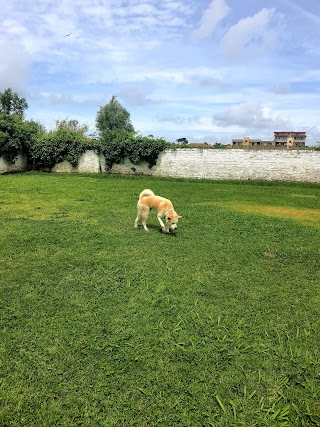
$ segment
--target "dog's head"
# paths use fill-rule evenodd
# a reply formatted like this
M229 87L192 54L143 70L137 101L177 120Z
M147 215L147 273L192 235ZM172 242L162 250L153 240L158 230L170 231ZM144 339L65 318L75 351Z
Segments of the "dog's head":
M170 211L166 216L167 223L169 224L170 229L174 230L175 228L176 230L177 226L178 220L182 217L175 212L176 211Z

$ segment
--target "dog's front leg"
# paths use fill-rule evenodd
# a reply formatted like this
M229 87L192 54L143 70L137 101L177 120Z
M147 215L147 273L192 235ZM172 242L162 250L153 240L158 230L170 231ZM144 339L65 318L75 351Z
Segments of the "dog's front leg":
M146 224L145 220L142 220L142 224L145 231L149 231Z
M158 214L157 216L158 220L161 226L163 232L167 232L165 233L169 232L168 226L167 228L166 226L163 222L160 216Z

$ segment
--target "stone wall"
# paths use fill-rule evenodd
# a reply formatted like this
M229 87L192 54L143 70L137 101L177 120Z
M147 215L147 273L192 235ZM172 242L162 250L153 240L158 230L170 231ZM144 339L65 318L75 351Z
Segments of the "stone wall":
M14 164L12 164L8 162L2 157L0 157L0 174L15 172L21 172L25 171L27 166L26 163L26 158L22 155L20 154Z
M308 150L241 150L219 149L179 149L175 150L168 150L159 156L157 164L150 170L144 161L137 165L131 164L128 159L123 163L112 167L111 172L125 174L142 174L183 178L193 178L219 180L270 180L312 182L320 183L320 152Z
M54 172L63 172L92 173L98 173L105 170L105 162L103 157L98 155L92 150L87 150L80 158L79 162L77 167L73 167L69 161L64 161L55 165L51 171Z
M320 151L306 150L278 150L198 149L179 149L175 150L168 150L160 154L156 165L150 169L146 162L141 162L137 165L132 164L127 158L122 164L114 164L110 172L112 173L138 175L137 174L160 176L164 177L193 178L219 180L272 180L320 183ZM89 150L80 158L79 165L75 168L67 161L57 164L51 172L64 172L95 173L106 172L105 160L102 156L98 156L94 151ZM26 167L23 157L13 166L7 164L0 157L0 173L22 170Z

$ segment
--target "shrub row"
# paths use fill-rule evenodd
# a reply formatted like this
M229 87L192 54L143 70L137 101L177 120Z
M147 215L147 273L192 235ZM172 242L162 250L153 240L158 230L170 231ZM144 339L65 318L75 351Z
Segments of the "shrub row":
M95 138L86 138L83 132L66 128L61 126L54 131L46 132L42 126L35 122L28 122L16 115L0 115L0 157L3 156L7 161L14 163L19 153L26 154L28 165L33 169L50 169L56 164L67 159L73 166L77 165L82 154L87 150L91 149L105 157L107 169L111 168L114 163L121 163L126 156L135 164L142 160L147 161L150 168L156 163L159 153L167 148L176 146L162 138L146 137L133 132L121 130L102 132L100 136Z
M170 147L174 147L176 145L166 141L162 138L155 138L151 136L146 137L138 134L125 131L104 131L101 136L99 150L105 157L107 169L110 169L114 163L121 163L127 156L134 165L143 160L147 162L150 168L156 164L158 156L161 152Z

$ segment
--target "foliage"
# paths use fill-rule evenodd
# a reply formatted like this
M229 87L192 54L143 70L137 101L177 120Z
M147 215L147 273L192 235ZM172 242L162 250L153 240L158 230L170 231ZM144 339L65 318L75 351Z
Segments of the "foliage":
M21 115L16 114L12 115L4 113L0 113L0 157L4 157L9 162L14 163L18 155L22 153L28 155L29 149L31 142L35 136L43 132L43 127L35 121L24 121Z
M227 146L221 143L209 144L205 142L201 144L188 144L181 147L179 148L190 149L226 149L227 147Z
M148 162L150 168L155 165L159 154L166 149L173 145L161 138L155 138L152 136L143 136L122 130L123 131L106 131L102 132L101 139L100 149L105 158L107 169L110 169L114 163L119 163L123 162L125 157L128 157L132 163L136 164L142 161Z
M74 166L76 166L82 153L87 149L95 146L95 142L87 139L84 135L88 130L88 126L82 125L76 120L71 120L65 119L56 121L56 129L48 133L42 125L33 121L24 121L24 112L28 107L26 100L20 97L9 88L4 93L0 93L0 157L2 156L9 162L14 163L19 153L26 154L28 162L35 168L51 168L57 163L63 160L68 160Z
M56 127L56 131L62 130L76 132L84 136L88 130L88 125L84 124L81 125L76 119L69 119L68 118L61 120L57 120L55 121Z
M130 118L130 114L120 103L117 99L115 95L113 95L109 103L104 106L105 107L100 107L96 117L96 125L100 132L107 131L116 131L121 130L128 132L134 132L134 128L131 122Z
M18 154L22 152L23 140L23 124L22 120L20 116L11 116L0 112L0 157L4 157L8 161L12 163L16 160Z
M78 131L70 130L61 127L60 129L39 135L35 138L30 146L29 153L29 159L32 166L36 169L47 168L51 169L56 164L65 160L69 161L74 167L77 165L81 156L88 148L92 148L93 144Z
M0 157L4 157L9 162L14 163L19 153L26 153L27 143L32 137L32 135L38 131L37 124L34 122L28 122L24 121L24 111L29 107L25 99L20 97L9 88L2 93L0 93Z
M64 160L68 161L75 167L78 163L81 155L88 149L93 149L104 154L107 168L111 168L113 163L121 163L126 156L135 164L143 160L148 162L150 168L156 163L159 153L172 145L162 138L144 137L135 132L130 120L130 114L119 102L114 95L106 106L100 108L96 118L97 126L100 131L100 140L86 138L85 134L88 130L88 125L82 125L74 119L55 120L55 130L48 132L39 124L35 122L27 122L23 120L23 112L28 106L25 100L9 89L0 95L1 108L0 117L0 156L4 156L9 162L14 162L19 153L26 153L29 165L36 169L50 169L56 164Z
M0 426L5 427L84 426L193 427L315 427L320 425L319 391L320 293L319 245L320 231L320 185L242 181L233 182L114 176L27 173L1 176L0 255L0 326L1 334L0 357ZM149 233L133 227L137 197L144 187L173 200L176 209L183 217L175 234L165 235L160 232L156 214L151 211Z
M25 111L28 107L28 106L27 102L25 98L20 98L17 93L15 93L10 89L12 88L8 88L2 93L0 93L0 113L2 113L10 115L16 115L23 116Z
M178 145L186 145L188 144L188 140L184 137L180 138L179 137L176 141Z
M227 148L225 144L220 143L216 142L212 147L212 148L217 149L223 149Z

